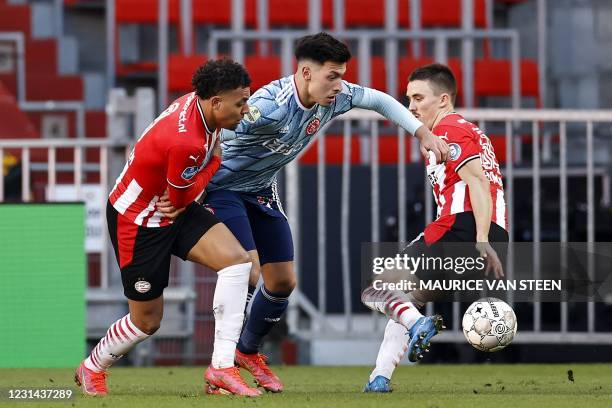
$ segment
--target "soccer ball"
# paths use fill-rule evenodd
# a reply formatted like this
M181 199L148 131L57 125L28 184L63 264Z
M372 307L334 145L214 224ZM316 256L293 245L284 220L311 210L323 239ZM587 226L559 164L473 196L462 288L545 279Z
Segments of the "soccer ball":
M512 342L517 330L517 321L516 316L511 306L501 300L494 298L482 298L470 305L464 314L462 322L463 332L467 340L472 346L481 351L490 352L498 351L506 347Z

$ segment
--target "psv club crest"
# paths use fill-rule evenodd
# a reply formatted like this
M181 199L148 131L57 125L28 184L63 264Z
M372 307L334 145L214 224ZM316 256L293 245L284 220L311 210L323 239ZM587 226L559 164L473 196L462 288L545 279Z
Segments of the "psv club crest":
M309 136L314 135L312 134L316 133L319 128L321 122L319 118L313 118L308 124L306 128L306 134Z

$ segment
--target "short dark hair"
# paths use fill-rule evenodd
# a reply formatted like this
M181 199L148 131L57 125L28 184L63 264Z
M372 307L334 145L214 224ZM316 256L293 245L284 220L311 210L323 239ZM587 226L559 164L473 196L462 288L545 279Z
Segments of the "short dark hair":
M310 59L319 63L323 64L328 61L339 63L345 63L349 61L351 57L351 53L346 45L329 34L321 32L317 34L305 36L298 40L295 50L295 57L298 62L304 59Z
M457 93L457 86L455 77L451 69L447 66L442 64L434 63L435 64L426 65L415 69L410 75L408 81L409 82L416 80L420 80L429 81L436 89L438 91L444 92L449 94L451 98L451 101L454 105Z
M203 99L208 99L222 92L250 86L251 82L251 78L246 70L241 64L237 63L230 59L224 58L216 60L209 60L198 68L193 75L192 80L192 85L197 96Z

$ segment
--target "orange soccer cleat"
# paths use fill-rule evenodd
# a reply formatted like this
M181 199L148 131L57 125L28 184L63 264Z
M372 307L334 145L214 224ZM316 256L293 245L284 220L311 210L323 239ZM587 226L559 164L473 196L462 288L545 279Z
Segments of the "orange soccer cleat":
M268 391L275 392L275 393L283 391L283 385L279 378L272 372L267 364L267 357L261 353L249 354L245 354L236 349L235 360L238 366L243 368L250 372L254 378L256 383Z
M96 372L89 369L82 362L76 370L74 379L76 384L83 390L84 394L94 396L104 396L108 394L108 391L106 383L106 372Z
M205 390L206 394L215 394L236 395L254 397L261 395L261 392L255 388L249 387L240 375L240 371L237 367L219 368L214 368L210 365L205 372L205 379L206 383Z

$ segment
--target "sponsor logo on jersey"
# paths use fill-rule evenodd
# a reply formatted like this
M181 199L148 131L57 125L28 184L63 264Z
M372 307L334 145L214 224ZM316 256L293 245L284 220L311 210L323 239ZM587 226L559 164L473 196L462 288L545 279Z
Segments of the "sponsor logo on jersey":
M306 128L306 134L309 136L314 135L312 134L316 133L319 128L321 122L319 118L313 118L308 124Z
M178 127L178 132L181 133L187 132L186 126L185 124L187 117L187 111L192 101L195 97L195 93L192 93L187 99L180 113L179 112Z
M151 284L148 281L140 280L136 282L134 286L135 290L139 292L140 293L144 293L148 292L151 288Z
M188 180L192 179L199 170L199 167L197 166L192 166L185 168L186 169L182 172L181 176L184 180Z
M262 145L273 152L285 155L289 155L295 152L299 152L302 148L304 144L303 142L293 146L289 143L284 143L277 139L271 139L264 142Z
M461 153L461 148L458 144L454 143L450 143L449 146L449 156L450 160L455 161L460 157Z
M247 122L251 123L255 123L261 116L261 114L259 110L256 106L252 105L249 108L249 112L244 115L244 118Z

